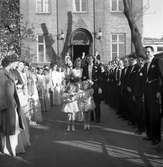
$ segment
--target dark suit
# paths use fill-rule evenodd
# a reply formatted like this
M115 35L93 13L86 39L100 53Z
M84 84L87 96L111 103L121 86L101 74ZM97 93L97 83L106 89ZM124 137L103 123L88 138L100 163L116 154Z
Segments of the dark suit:
M133 124L135 124L135 102L133 100L133 89L135 82L136 74L138 70L139 66L136 64L132 66L129 66L126 73L126 83L125 87L126 86L127 95L126 99L127 97L127 116L129 121Z
M145 76L143 67L139 67L139 69L135 77L135 83L133 89L133 93L135 100L135 108L136 114L135 112L136 119L136 123L138 132L142 133L145 129L145 118L144 101L144 97L145 81Z
M118 67L117 67L113 70L113 74L111 75L113 75L112 88L112 95L111 108L112 106L115 110L117 107L117 91L118 93L117 86L118 80L117 76L118 72Z
M120 92L121 88L121 77L123 69L119 68L118 68L116 72L115 85L115 107L117 110L118 115L119 113L120 99L120 94L121 96Z
M120 84L121 82L120 87L120 100L119 107L118 111L119 109L118 113L120 116L126 119L127 117L127 97L126 82L126 74L128 67L126 67L122 69L122 73L120 79Z
M92 79L93 83L94 82L93 86L94 92L93 96L96 107L95 108L95 119L94 117L93 110L91 113L91 119L93 122L94 118L96 122L100 122L101 118L101 111L100 107L101 99L102 95L100 93L99 95L98 89L101 88L101 82L100 84L101 77L100 79L101 75L100 77L101 71L100 64L93 64L91 73L92 75L93 76L89 76L90 72L89 71L89 66L87 63L83 68L82 80L91 79Z
M160 70L158 64L158 59L154 57L147 72L147 64L144 65L144 70L146 75L145 94L145 105L146 123L146 131L147 135L153 142L162 140L161 139L161 104L160 106L161 99L157 97L157 93L160 92L161 94L161 75Z

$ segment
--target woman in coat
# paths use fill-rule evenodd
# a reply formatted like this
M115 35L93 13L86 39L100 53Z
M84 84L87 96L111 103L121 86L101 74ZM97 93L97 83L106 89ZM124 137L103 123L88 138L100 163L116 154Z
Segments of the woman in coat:
M18 136L21 130L22 128L23 130L23 124L21 120L20 111L20 105L16 89L15 83L13 79L10 74L10 70L12 67L13 66L12 61L10 56L6 57L2 60L2 65L4 68L0 70L0 76L1 80L0 85L0 131L2 146L2 152L9 155L16 156L16 148L18 144Z

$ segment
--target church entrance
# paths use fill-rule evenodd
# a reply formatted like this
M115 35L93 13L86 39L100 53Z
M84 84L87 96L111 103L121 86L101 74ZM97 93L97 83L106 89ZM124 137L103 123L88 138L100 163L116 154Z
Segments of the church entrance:
M74 62L76 58L80 57L81 59L84 56L86 56L90 54L92 54L92 36L90 32L88 30L80 28L81 29L78 29L72 32L71 40L72 58L73 62Z
M83 55L87 56L89 53L89 45L74 45L73 48L73 60L74 60L79 57L82 58Z

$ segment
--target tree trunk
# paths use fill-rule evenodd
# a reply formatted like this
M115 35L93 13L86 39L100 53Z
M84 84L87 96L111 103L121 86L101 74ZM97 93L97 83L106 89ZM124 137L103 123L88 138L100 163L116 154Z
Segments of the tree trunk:
M69 46L69 42L72 30L72 13L70 10L67 14L68 19L67 23L68 27L67 25L67 31L65 40L63 49L61 53L62 61L64 61L67 51L68 53Z
M51 62L51 64L53 64L57 63L58 59L58 57L55 51L52 46L52 45L54 42L54 40L50 37L47 27L45 23L42 23L41 26L42 32L43 30L43 35L45 38L46 52L46 53L49 57Z
M131 38L135 48L135 52L138 57L140 56L144 56L145 58L144 51L144 50L142 42L142 37L137 26L133 16L132 9L132 0L123 0L124 6L124 13L127 19L131 32Z

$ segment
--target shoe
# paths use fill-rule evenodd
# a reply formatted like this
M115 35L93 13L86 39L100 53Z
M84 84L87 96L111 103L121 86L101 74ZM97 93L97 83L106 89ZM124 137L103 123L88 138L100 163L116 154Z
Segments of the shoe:
M90 130L90 125L87 125L87 130Z
M131 126L132 124L132 122L128 121L128 125Z
M11 155L8 150L9 149L5 148L2 150L2 153L7 155L11 156Z
M141 135L143 132L137 129L135 132L136 134Z
M68 133L70 130L70 126L68 126L66 130Z
M137 128L135 132L137 135L139 132L139 130Z
M137 133L138 135L142 135L143 132L142 131L138 131Z
M84 130L88 129L87 128L87 125L85 123L84 125Z
M73 125L72 127L72 131L75 131L75 127Z
M148 140L146 141L153 140L149 137L144 137L143 140Z
M160 141L158 140L153 140L152 143L152 145L156 145L160 143Z

